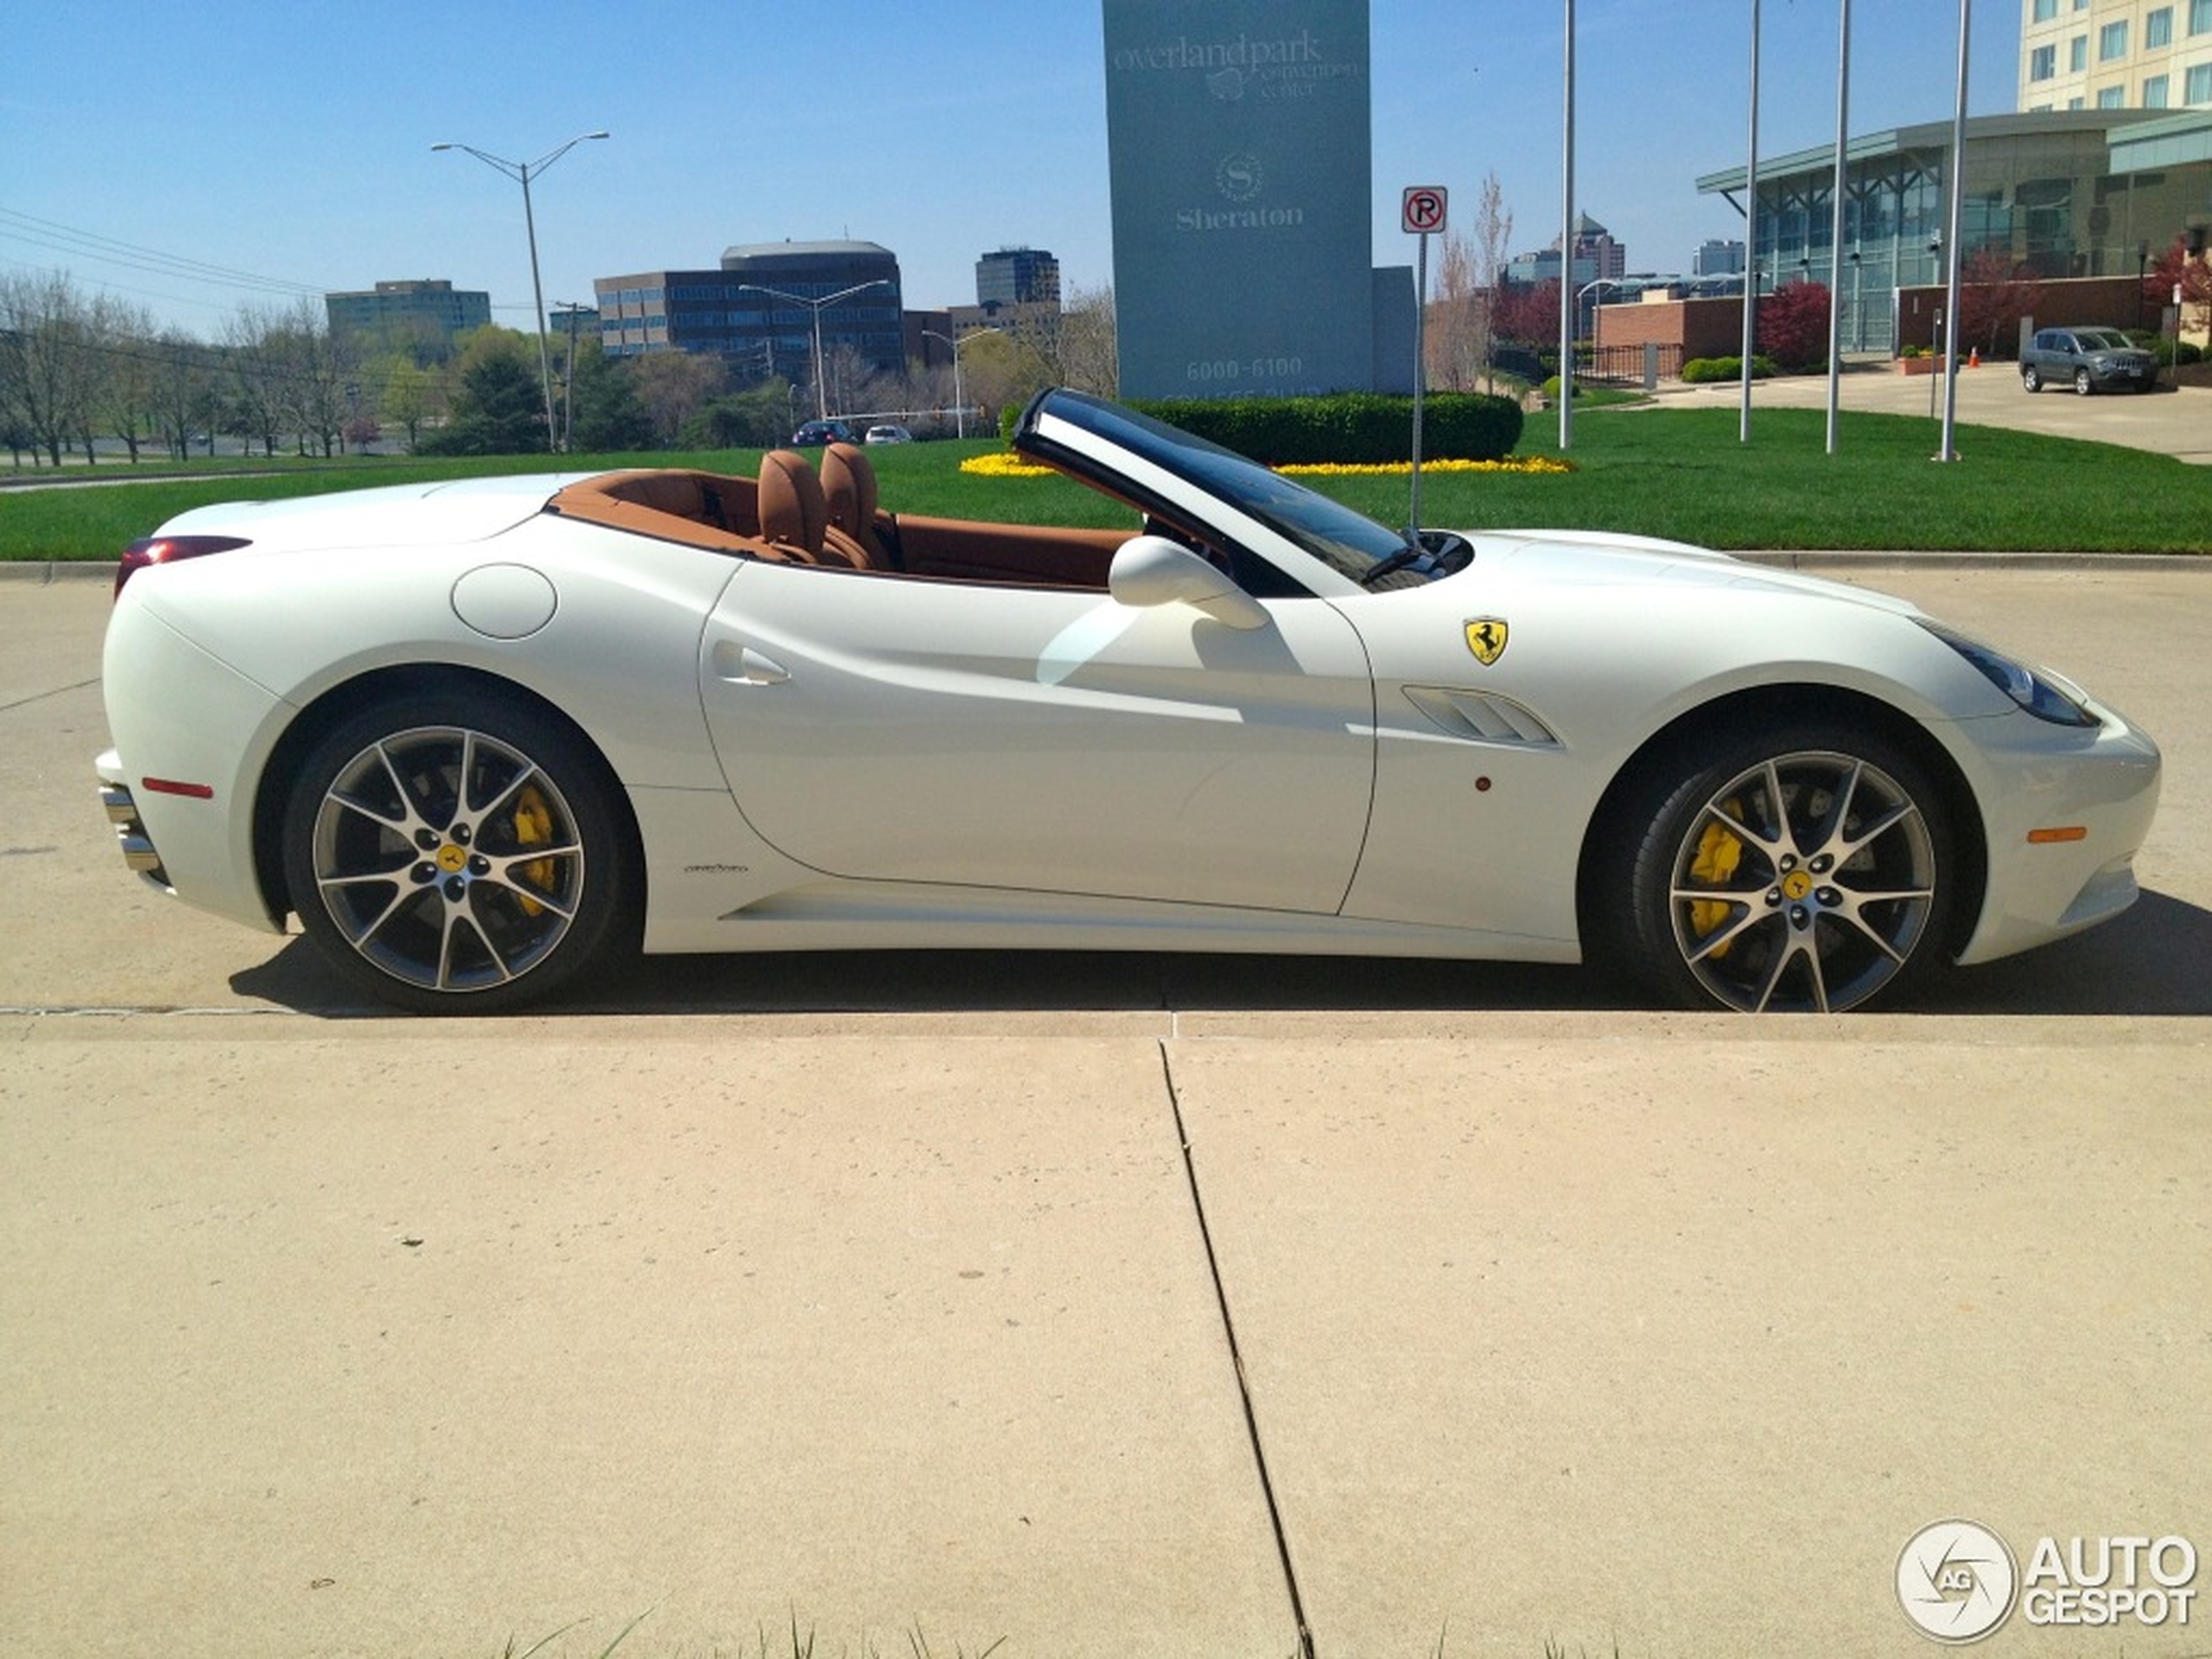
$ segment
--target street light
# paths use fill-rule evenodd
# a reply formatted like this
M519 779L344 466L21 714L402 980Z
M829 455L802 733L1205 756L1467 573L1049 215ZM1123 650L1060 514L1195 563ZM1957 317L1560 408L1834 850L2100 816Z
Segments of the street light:
M550 452L558 452L559 442L554 422L551 381L545 315L529 186L532 177L541 173L578 143L610 137L605 130L578 134L531 162L516 162L496 157L467 145L444 140L429 146L434 152L460 149L522 185L532 274L537 336Z
M874 279L814 300L759 285L739 285L736 292L756 292L786 303L807 307L812 313L813 365L816 387L819 420L827 420L820 318L822 310L833 303L873 288L890 286L890 279Z
M952 347L954 358L956 437L965 440L965 405L961 385L960 358L960 348L970 340L984 334L1001 334L1003 331L995 327L985 327L968 331L957 338L930 330L921 330L922 337L943 341Z
M1583 302L1593 292L1608 287L1626 287L1626 282L1621 280L1600 278L1584 285L1576 291L1574 314L1579 334L1583 312ZM1591 309L1589 330L1594 343L1593 372L1596 372L1595 351L1595 306Z

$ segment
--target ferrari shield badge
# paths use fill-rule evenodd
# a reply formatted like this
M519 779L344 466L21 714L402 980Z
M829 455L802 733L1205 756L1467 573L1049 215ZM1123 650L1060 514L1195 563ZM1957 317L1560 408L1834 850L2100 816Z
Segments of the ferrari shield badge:
M1468 647L1478 661L1487 667L1495 664L1507 647L1509 630L1507 622L1496 618L1480 618L1466 623L1465 636Z

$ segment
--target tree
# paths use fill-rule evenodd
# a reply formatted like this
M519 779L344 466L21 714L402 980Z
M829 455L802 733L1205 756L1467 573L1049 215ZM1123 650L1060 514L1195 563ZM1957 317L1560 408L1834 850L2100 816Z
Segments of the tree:
M4 400L8 424L47 454L51 464L58 469L63 451L87 431L98 378L98 358L92 348L89 308L65 273L0 277L0 398Z
M158 363L152 344L155 329L150 313L104 293L92 301L88 316L88 347L96 357L87 423L86 448L91 455L91 428L95 422L124 442L132 464L138 462L142 442L155 432L154 413Z
M1053 366L1038 347L1022 336L1011 334L978 334L967 335L962 347L962 390L968 407L983 410L985 421L994 417L997 410L1009 404L1022 405L1055 380ZM975 431L975 421L970 420L969 430Z
M219 420L219 403L207 349L188 336L171 328L145 346L151 365L150 407L152 428L173 459L185 459L191 438L197 433L212 430Z
M1791 283L1758 301L1755 315L1756 349L1784 372L1799 372L1818 368L1826 362L1829 325L1830 289L1824 284L1809 280Z
M2148 266L2144 278L2142 299L2148 315L2161 315L2164 307L2173 305L2175 288L2180 287L2184 327L2205 326L2202 314L2192 326L2188 314L2193 309L2200 314L2212 308L2212 262L2202 251L2192 253L2187 239L2178 234Z
M684 426L679 440L686 448L775 448L786 442L791 431L791 386L779 377L753 384L741 391L712 399Z
M586 334L578 340L569 404L569 435L573 448L583 452L635 451L650 448L652 442L652 424L639 395L629 366L636 360L608 356L596 338ZM779 407L778 426L784 425Z
M536 354L518 334L489 325L470 332L460 354L461 381L452 400L452 414L447 426L423 437L416 446L419 453L438 455L509 455L545 451L549 446Z
M258 440L266 454L273 458L285 422L289 356L280 317L264 308L245 305L224 325L225 361L229 367L232 395L227 429L245 438L249 448Z
M1504 272L1514 218L1504 206L1501 186L1494 171L1487 175L1480 191L1472 234L1447 233L1441 247L1437 295L1426 320L1426 368L1433 385L1450 390L1478 390L1487 386L1496 321L1496 298Z
M2016 356L2020 322L2040 311L2045 289L2029 263L2015 260L1996 246L1984 245L1965 261L1961 270L1959 339L1985 356L2008 359Z
M1070 288L1049 346L1052 374L1057 383L1109 398L1118 394L1117 325L1115 291L1109 283L1096 289Z
M418 365L411 351L401 350L380 358L364 367L365 378L374 389L374 407L381 420L394 422L404 431L410 451L419 444L422 426L445 407L438 378Z
M625 367L648 421L652 443L664 448L675 445L685 424L725 388L727 367L720 357L676 350L650 352L627 360Z
M1561 288L1559 280L1550 277L1532 284L1501 283L1493 291L1492 332L1494 338L1535 345L1556 341L1560 328Z

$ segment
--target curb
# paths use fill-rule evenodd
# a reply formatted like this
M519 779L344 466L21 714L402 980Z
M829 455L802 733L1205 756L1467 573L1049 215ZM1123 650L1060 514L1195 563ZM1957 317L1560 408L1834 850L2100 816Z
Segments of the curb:
M42 585L98 581L112 585L118 568L118 561L0 561L0 583L18 583Z

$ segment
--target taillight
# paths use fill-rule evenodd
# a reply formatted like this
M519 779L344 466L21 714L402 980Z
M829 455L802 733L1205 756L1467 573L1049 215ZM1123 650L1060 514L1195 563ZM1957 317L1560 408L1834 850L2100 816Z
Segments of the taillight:
M115 595L118 597L125 583L138 570L248 546L247 538L220 536L177 536L141 538L125 550L119 563L114 587Z

